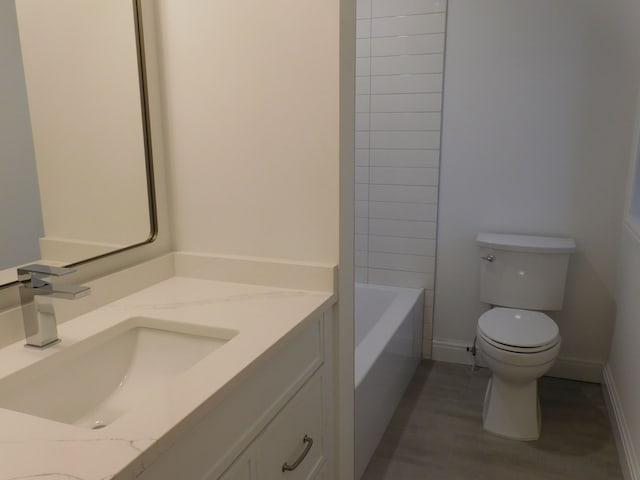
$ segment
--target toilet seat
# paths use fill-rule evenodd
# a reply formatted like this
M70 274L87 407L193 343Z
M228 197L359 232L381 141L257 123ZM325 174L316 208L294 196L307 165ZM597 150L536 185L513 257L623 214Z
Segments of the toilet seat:
M490 345L504 351L525 354L539 353L555 347L560 341L559 329L553 320L543 313L534 311L497 307L486 312L479 318L477 331L479 336Z

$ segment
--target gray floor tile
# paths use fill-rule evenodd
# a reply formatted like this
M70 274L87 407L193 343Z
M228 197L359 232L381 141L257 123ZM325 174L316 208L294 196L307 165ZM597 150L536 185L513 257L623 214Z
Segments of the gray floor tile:
M546 377L539 381L539 392L543 419L541 438L534 442L519 442L501 438L484 431L482 427L482 403L490 372L485 369L472 370L466 366L426 361L420 365L364 475L362 480L534 480L623 480L600 385Z

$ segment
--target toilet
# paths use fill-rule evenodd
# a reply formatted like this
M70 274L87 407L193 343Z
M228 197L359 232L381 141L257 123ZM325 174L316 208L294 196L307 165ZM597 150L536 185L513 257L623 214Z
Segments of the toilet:
M483 428L491 433L516 440L537 440L540 434L540 412L536 380L546 373L554 363L560 349L561 339L557 324L542 311L562 310L566 277L570 254L576 250L575 240L567 238L489 233L479 233L476 239L480 252L480 300L493 307L479 317L477 328L477 346L492 373L485 395L483 411Z

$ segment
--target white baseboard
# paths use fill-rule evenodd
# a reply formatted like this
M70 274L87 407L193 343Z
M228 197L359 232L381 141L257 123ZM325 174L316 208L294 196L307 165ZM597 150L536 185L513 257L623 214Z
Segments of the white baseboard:
M597 383L601 383L603 366L600 362L589 361L570 358L559 357L547 375L562 378ZM466 349L472 346L473 341L467 342L461 342L457 340L445 339L433 339L432 360L462 364L471 365L473 361L473 356ZM481 358L481 354L476 355L476 364L480 366L486 366L486 362Z
M603 363L559 356L547 375L549 376L594 383L602 383L603 377Z
M640 467L637 460L634 447L616 387L609 365L605 365L603 373L604 381L603 386L604 396L611 421L620 461L624 480L640 480Z
M452 363L471 365L473 362L473 358L470 352L466 351L467 347L472 347L472 342L467 343L449 339L440 339L434 338L432 344L432 352L431 357L433 360Z

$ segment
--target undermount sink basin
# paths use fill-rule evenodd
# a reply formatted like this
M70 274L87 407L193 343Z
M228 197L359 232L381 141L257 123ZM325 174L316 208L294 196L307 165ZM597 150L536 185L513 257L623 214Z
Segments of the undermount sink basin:
M56 421L92 429L104 428L123 414L147 401L153 401L154 395L167 387L172 380L237 335L237 331L148 318L131 318L115 326L64 349L64 342L60 351L28 367L0 380L0 407Z

